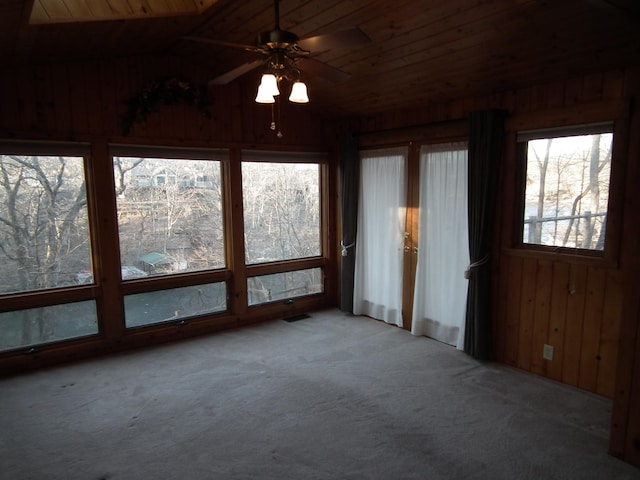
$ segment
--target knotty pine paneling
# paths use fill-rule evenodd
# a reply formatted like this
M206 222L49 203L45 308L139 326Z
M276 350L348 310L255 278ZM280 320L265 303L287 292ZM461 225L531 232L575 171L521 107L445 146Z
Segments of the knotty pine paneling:
M537 262L536 267L537 271L536 275L536 279L533 321L531 341L531 365L530 370L535 373L542 375L547 375L547 361L542 359L542 346L548 342L549 331L550 309L552 278L553 273L552 266L552 262L548 260L542 260Z
M510 294L502 297L505 301L500 303L506 303L507 307L504 313L505 317L497 317L506 319L504 328L496 328L496 330L505 330L503 337L505 342L502 348L503 356L501 358L507 363L513 366L517 366L519 350L518 349L521 324L520 321L521 287L523 267L523 260L519 257L507 257L504 262L508 264L507 268L502 268L508 273L497 290L501 291L504 285L511 285Z
M29 22L33 24L66 23L114 20L124 20L181 15L192 15L200 13L212 6L218 0L173 0L169 2L159 2L139 0L113 0L104 3L94 2L89 9L87 2L80 0L61 0L56 2L39 0L35 0Z
M41 114L39 117L37 105L38 91L36 88L35 73L32 69L24 71L16 71L13 79L15 84L8 86L10 92L15 95L18 100L18 109L14 114L9 117L10 125L19 130L28 131L34 128L43 120ZM46 84L41 86L46 89Z
M565 350L564 343L567 309L568 305L569 277L570 265L565 262L553 262L553 276L551 284L551 294L549 314L549 325L547 338L544 343L554 346L555 361L545 362L546 368L546 375L555 380L562 381L562 370L564 363L564 356Z
M505 315L498 318L497 328L503 330L504 345L498 359L519 368L612 398L617 357L616 341L619 335L621 312L621 284L615 272L608 269L563 261L553 261L514 254L501 257L501 263L508 274L503 276L500 286L500 295L506 305L506 309L497 309ZM550 361L542 358L544 344L554 346L554 358Z
M89 123L89 116L87 84L84 74L84 70L79 64L75 64L68 67L68 81L70 102L69 107L71 118L71 131L80 131Z
M518 312L519 324L517 367L526 370L531 370L532 364L533 333L535 325L534 320L536 296L537 274L537 263L534 259L526 258L523 261L522 273L521 275L522 281L520 287L520 311ZM509 292L501 284L500 289L504 296L508 296Z
M252 102L256 84L250 76L230 86L212 88L212 119L206 119L188 106L161 106L143 123L137 124L129 138L121 135L121 118L125 111L124 102L157 76L178 74L195 81L206 82L211 76L197 65L178 59L127 58L108 61L15 68L1 73L0 138L89 141L103 149L109 141L177 146L299 146L331 149L333 126L356 134L407 129L414 132L417 126L465 119L470 111L492 108L506 109L513 118L523 115L543 121L549 111L579 112L584 105L631 99L640 94L640 72L616 70L477 97L454 99L417 108L349 119L324 119L304 107L287 110L283 123L284 138L279 142L268 128L270 112ZM620 227L626 229L617 263L606 265L520 252L510 247L515 189L515 148L506 144L501 180L497 228L501 233L494 248L493 267L498 294L494 296L494 316L495 360L615 399L611 451L620 455L635 448L628 432L640 431L637 412L630 406L637 398L639 380L637 328L638 307L628 306L629 281L634 280L638 265L637 241L627 240L637 233L640 205L637 200L640 121L633 116L629 157L625 172L627 180L625 206ZM554 360L542 360L542 345L554 345ZM507 142L514 140L513 132L507 135Z
M96 82L93 86L95 90L94 95L97 96L98 90L100 95L96 104L91 106L97 107L97 109L93 109L88 112L89 118L95 117L95 120L89 120L88 127L99 124L101 129L90 132L105 134L110 131L112 134L116 131L118 119L118 104L124 99L119 99L115 92L115 79L117 71L115 62L111 61L95 65L90 70L87 80L92 80ZM97 74L91 75L91 71L97 72Z
M606 289L605 280L606 278L604 269L600 268L588 268L586 297L585 300L585 311L583 323L583 330L580 361L579 387L591 391L597 391L598 362L600 356L600 334L602 322L604 301L604 296Z
M534 373L609 397L613 397L616 372L624 287L621 278L625 264L612 262L606 264L562 257L555 258L529 251L525 252L512 248L515 194L514 181L517 176L514 141L516 133L508 131L500 191L499 234L494 250L495 284L498 291L493 304L494 319L495 359ZM548 114L552 112L553 122L584 123L584 111L598 117L601 106L611 102L629 102L629 86L638 73L615 70L503 92L481 97L458 99L420 109L401 112L392 112L344 121L342 128L358 133L407 129L411 126L465 118L470 111L494 108L507 110L517 129L526 124L549 122ZM554 346L554 358L550 361L541 358L544 344ZM623 221L639 216L640 212L626 208ZM628 254L620 251L620 259Z
M130 135L124 136L122 118L127 110L126 101L137 95L152 80L168 76L178 76L204 85L211 77L199 67L182 59L167 57L132 57L83 63L54 63L0 70L0 139L30 141L77 141L90 144L90 153L87 188L91 208L90 217L94 243L95 267L102 281L94 289L101 322L100 338L65 342L50 346L38 356L27 357L20 352L7 352L2 357L2 372L20 371L112 351L200 334L227 328L336 305L335 282L327 282L326 294L300 299L292 306L275 303L247 311L242 295L245 282L243 248L236 248L237 254L229 266L231 290L239 292L227 313L180 326L167 324L145 331L125 332L118 240L118 227L110 144L122 144L194 148L229 148L232 156L222 169L230 185L230 163L234 170L234 182L240 181L240 148L329 152L335 133L331 124L314 113L312 104L282 113L287 127L280 141L269 128L270 117L256 114L262 106L253 102L257 84L245 79L227 86L211 88L211 119L204 116L195 108L185 105L158 105L145 121L135 124ZM227 228L242 246L242 221L233 223L242 207L242 193L238 182L224 192L233 213L228 219ZM328 278L336 278L337 251L334 225L329 225L324 243ZM323 208L329 222L334 222L336 188L328 182ZM22 307L30 301L20 297L15 305ZM329 165L330 179L335 178L334 165ZM177 277L173 280L179 286L182 279ZM68 300L61 291L62 301Z
M577 386L579 381L583 326L585 313L585 306L587 267L581 264L570 265L569 276L569 285L566 293L567 297L567 309L565 321L565 329L563 341L564 348L562 372L562 381L571 385Z
M618 359L618 342L621 332L621 323L623 304L623 286L620 272L615 270L607 270L606 274L602 321L600 333L599 346L598 375L596 389L596 393L606 396L612 396L615 391L616 370Z
M636 113L630 119L630 139L627 151L628 162L625 171L625 193L624 197L625 213L621 225L620 269L622 289L622 320L617 344L618 354L618 362L616 366L615 393L612 417L609 451L640 468L640 388L640 283L637 278L640 267L640 223L638 219L640 215L640 161L640 116ZM640 96L640 69L635 69L626 73L622 90L624 95L637 101Z
M279 146L293 145L327 149L327 135L332 126L313 112L313 105L284 105L282 111L283 139L278 139L269 128L271 117L270 109L253 102L258 79L253 77L231 85L210 87L213 103L210 109L211 117L207 118L194 108L184 104L160 105L144 122L136 123L130 135L124 138L122 131L122 119L127 110L126 101L136 96L152 80L163 77L178 76L205 85L211 77L202 69L185 60L168 57L126 57L126 58L96 62L57 64L44 64L33 67L21 67L1 72L3 99L0 121L0 138L20 137L47 140L75 140L90 141L94 139L142 144L210 146L246 145Z

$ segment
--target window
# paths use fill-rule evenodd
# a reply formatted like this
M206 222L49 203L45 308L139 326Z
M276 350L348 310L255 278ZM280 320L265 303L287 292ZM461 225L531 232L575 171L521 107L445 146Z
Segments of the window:
M226 310L226 283L201 284L192 286L128 295L124 298L125 314L125 321L128 328L173 321L180 322L187 318Z
M78 273L91 272L92 268L83 157L60 155L17 155L5 154L0 156L0 234L1 238L0 265L3 271L13 273L0 276L0 293L23 292L69 286L77 283Z
M247 265L247 303L252 306L279 301L288 301L292 299L324 292L323 269L317 265L322 265L321 231L322 219L321 196L322 164L325 160L324 155L296 153L243 152L242 176L245 253L245 261ZM279 262L273 265L264 264Z
M247 264L315 257L320 255L320 166L316 163L284 162L251 162L243 161L242 166L243 198L245 234L245 255Z
M96 306L94 301L79 302L13 311L0 313L0 351L30 346L93 335L98 333Z
M319 293L323 292L323 285L322 270L318 268L309 269L257 276L248 278L248 303L250 306Z
M523 244L597 252L605 250L605 236L607 220L613 137L613 125L609 123L559 129L519 133L520 154L525 158L526 172L522 218L521 240Z
M303 308L325 302L325 290L335 288L325 283L328 257L325 253L328 211L331 199L326 195L329 166L325 154L121 145L92 145L66 142L17 142L0 140L0 358L20 358L22 354L39 353L38 358L51 358L76 349L92 348L125 338L171 336L176 326L229 324L235 318L258 318L262 311L291 311L285 305L295 302ZM95 151L95 162L88 155Z
M125 327L132 328L170 322L187 323L185 319L227 311L227 296L224 215L222 173L222 164L228 157L228 151L205 150L207 151L113 146L113 166L118 219L121 271L123 282Z
M222 202L221 163L217 158L225 154L210 152L211 159L166 158L146 156L115 156L113 159L117 201L120 247L123 280L148 276L156 276L221 268L225 268L224 229Z
M14 301L0 316L0 350L7 350L96 334L98 330L96 308L91 292L82 286L86 276L91 277L93 270L90 225L88 213L85 177L85 155L88 150L87 146L72 144L44 144L24 145L0 143L0 299L12 300L15 294L29 295L39 291L51 291L35 308L21 309Z

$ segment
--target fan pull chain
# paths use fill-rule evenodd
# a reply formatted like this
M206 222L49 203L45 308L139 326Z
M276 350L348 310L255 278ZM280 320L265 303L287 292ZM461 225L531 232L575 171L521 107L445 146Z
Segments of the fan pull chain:
M271 122L270 129L274 131L276 130L276 125L274 115L274 104L271 104Z
M280 102L277 102L278 110L278 125L282 124L281 123L281 106ZM277 138L279 138L279 139L283 137L283 135L279 128L278 127Z

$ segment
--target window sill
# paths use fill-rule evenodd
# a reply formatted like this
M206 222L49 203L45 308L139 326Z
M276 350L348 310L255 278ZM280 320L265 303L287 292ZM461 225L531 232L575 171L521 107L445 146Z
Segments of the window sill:
M559 247L558 248L530 245L521 245L519 246L504 248L500 251L502 256L511 256L525 258L531 258L555 261L560 261L573 264L583 264L614 269L619 267L617 259L611 258L606 251L597 251L577 250L574 252L570 249Z

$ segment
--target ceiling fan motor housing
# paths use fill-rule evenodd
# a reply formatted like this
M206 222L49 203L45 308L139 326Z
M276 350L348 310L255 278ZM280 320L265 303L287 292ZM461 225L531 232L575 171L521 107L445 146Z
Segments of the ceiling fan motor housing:
M239 49L261 55L261 59L248 62L228 72L213 79L209 83L215 85L223 85L248 72L260 66L268 65L267 71L281 78L286 78L295 82L300 81L300 69L314 76L320 76L334 83L340 83L349 78L349 74L327 65L320 61L310 58L312 51L322 52L333 48L355 46L370 42L369 37L357 28L352 27L332 34L317 35L300 40L296 34L280 29L279 14L279 0L274 0L274 30L260 33L257 37L255 46L244 45L204 38L190 37L185 38Z
M277 29L272 31L259 34L257 38L257 46L267 45L270 48L279 48L284 49L291 44L295 43L299 40L298 36L291 32L290 32Z

